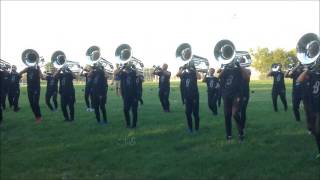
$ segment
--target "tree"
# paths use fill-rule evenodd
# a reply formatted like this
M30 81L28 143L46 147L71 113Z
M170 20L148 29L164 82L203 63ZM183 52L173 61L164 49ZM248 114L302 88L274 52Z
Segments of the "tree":
M266 77L266 74L270 71L272 63L278 63L282 64L283 69L287 69L288 65L290 62L288 61L288 57L292 57L294 62L296 63L297 61L295 48L287 52L284 49L278 48L272 51L271 51L267 48L262 48L258 47L256 50L250 49L250 53L252 57L253 61L252 65L255 69L261 73L261 77L262 79Z
M44 66L45 71L49 72L49 70L50 72L52 68L54 68L53 64L51 62L47 62Z

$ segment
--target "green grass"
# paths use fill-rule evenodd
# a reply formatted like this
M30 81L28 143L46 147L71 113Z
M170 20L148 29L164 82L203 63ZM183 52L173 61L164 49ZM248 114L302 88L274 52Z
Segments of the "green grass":
M234 120L233 124L233 134L235 138L233 144L226 144L224 120L221 107L217 117L212 116L207 106L205 85L200 82L200 133L196 135L186 134L186 123L184 109L181 103L178 83L172 83L170 98L172 113L163 113L158 99L156 83L145 83L143 95L145 104L139 108L138 130L129 130L125 128L122 110L122 101L120 97L115 96L115 91L109 86L107 111L110 124L106 127L99 126L95 120L94 113L89 113L85 111L82 87L77 85L76 92L77 96L75 122L71 123L63 122L62 112L51 113L44 103L45 86L41 92L41 107L44 121L40 124L35 123L27 100L26 89L22 88L20 102L21 110L17 114L8 109L4 113L4 123L1 129L1 179L89 179L195 179L320 179L320 161L314 160L317 150L313 137L307 134L305 119L300 123L294 121L291 109L291 85L287 83L287 97L289 104L289 111L284 113L282 104L278 101L280 112L274 114L271 102L271 81L251 81L251 87L253 91L248 108L247 138L242 145L237 142L237 135Z

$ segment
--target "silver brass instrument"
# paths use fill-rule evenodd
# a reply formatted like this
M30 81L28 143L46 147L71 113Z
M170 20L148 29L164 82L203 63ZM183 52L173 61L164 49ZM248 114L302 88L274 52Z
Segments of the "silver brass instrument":
M9 70L11 68L11 64L4 60L0 59L0 70Z
M66 57L65 53L63 51L57 50L59 51L55 51L51 57L51 62L55 68L60 69L60 68L64 68L64 71L67 67L68 68L73 72L76 73L79 73L81 68L79 62L71 61L67 60Z
M121 65L126 64L130 66L132 69L133 67L140 73L138 74L143 74L143 71L144 65L142 61L132 56L132 51L131 47L127 44L122 44L118 46L115 52L115 58L122 62ZM132 66L133 65L135 66Z
M317 64L319 63L320 49L320 41L319 36L313 33L308 33L304 35L299 39L299 40L296 47L297 55L298 60L299 60L304 67L311 69Z
M235 60L236 61L240 64L240 67L249 67L251 65L252 61L250 54L246 51L236 51Z
M36 66L36 68L39 64L40 63L44 64L44 60L41 56L40 58L39 55L35 50L31 49L25 49L27 50L23 51L22 56L22 61L25 65L29 67L32 66Z
M273 72L278 72L280 70L281 64L277 63L273 63L271 66L272 73Z
M182 43L181 46L180 44L176 50L176 58L183 62L187 65L189 65L193 64L197 71L200 72L207 73L209 69L209 62L206 58L196 55L193 54L192 51L191 45L187 43Z
M215 59L221 64L221 69L223 69L225 67L234 67L235 60L236 54L236 50L234 44L229 40L223 39L225 40L221 40L215 45L214 52Z
M111 62L107 60L102 57L101 58L100 48L97 46L90 46L86 52L86 55L92 63L91 65L95 64L100 65L103 67L104 67L105 73L106 71L109 75L113 74L114 67L112 63Z

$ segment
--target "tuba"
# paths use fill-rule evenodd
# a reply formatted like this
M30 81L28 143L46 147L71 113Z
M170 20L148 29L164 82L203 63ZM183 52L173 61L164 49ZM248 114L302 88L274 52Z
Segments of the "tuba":
M8 62L4 60L0 59L0 69L1 71L8 70L11 68L11 64Z
M44 63L44 59L43 57L39 57L39 55L35 50L31 49L25 49L27 50L23 51L22 56L22 61L25 65L29 67L33 66L37 67L39 63L45 64Z
M235 60L235 61L239 63L240 67L249 67L251 65L252 61L250 54L246 51L236 51Z
M319 64L320 48L320 43L319 36L313 33L308 33L304 35L299 39L299 40L296 47L297 55L297 57L301 64L306 68L312 69L318 62Z
M229 40L223 39L225 40L221 40L215 45L214 52L215 59L221 64L221 69L223 69L226 67L232 68L235 66L235 62L236 52L234 44ZM238 53L238 56L241 56L240 53Z
M124 63L121 63L122 67L123 68L127 66L128 67L139 72L139 74L143 74L143 71L144 65L142 61L132 56L132 52L131 47L127 44L121 44L116 48L115 55L116 59Z
M208 59L202 57L197 55L193 55L191 47L191 45L187 43L182 43L181 46L180 44L176 50L176 58L185 63L185 67L187 68L191 65L195 65L194 66L198 72L202 72L204 73L208 72L209 66L209 64Z
M114 67L111 62L101 57L100 48L97 46L92 46L88 48L86 52L86 56L88 57L90 62L91 62L91 66L95 64L104 68L105 72L109 74L109 75L113 74Z
M55 51L51 57L51 62L55 68L59 69L62 68L63 68L65 71L67 67L69 69L74 73L79 73L81 68L79 63L74 61L70 61L66 59L66 56L64 52L59 50L57 51Z
M274 72L278 72L280 70L281 66L281 64L277 63L273 63L271 66L271 71Z

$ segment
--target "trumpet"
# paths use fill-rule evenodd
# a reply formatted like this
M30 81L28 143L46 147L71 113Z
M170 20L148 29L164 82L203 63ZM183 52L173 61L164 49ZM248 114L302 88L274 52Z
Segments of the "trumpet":
M304 35L299 39L299 40L296 47L297 53L297 57L300 62L305 68L309 69L313 69L318 63L319 65L320 49L320 41L319 36L313 33L308 33Z
M4 60L0 59L0 69L1 71L8 70L11 68L11 64L8 62Z
M51 63L52 63L54 67L58 69L63 68L63 71L66 71L68 69L74 73L79 73L81 68L79 62L74 61L70 61L66 59L66 56L64 52L59 50L57 51L55 51L51 57Z
M143 74L143 71L144 65L142 61L132 56L132 51L131 47L127 44L121 44L116 48L115 55L116 59L123 62L124 63L121 68L123 69L123 68L127 67L133 70L137 70L139 74Z
M182 43L181 46L180 44L176 50L176 58L185 63L184 68L188 69L194 67L198 72L202 72L204 73L208 72L209 68L209 62L206 58L196 55L193 54L192 51L191 45L187 43Z
M92 65L96 64L98 66L103 67L104 70L109 74L113 74L114 67L112 63L105 59L101 57L100 48L97 46L92 46L88 48L86 52L86 55L89 59Z

